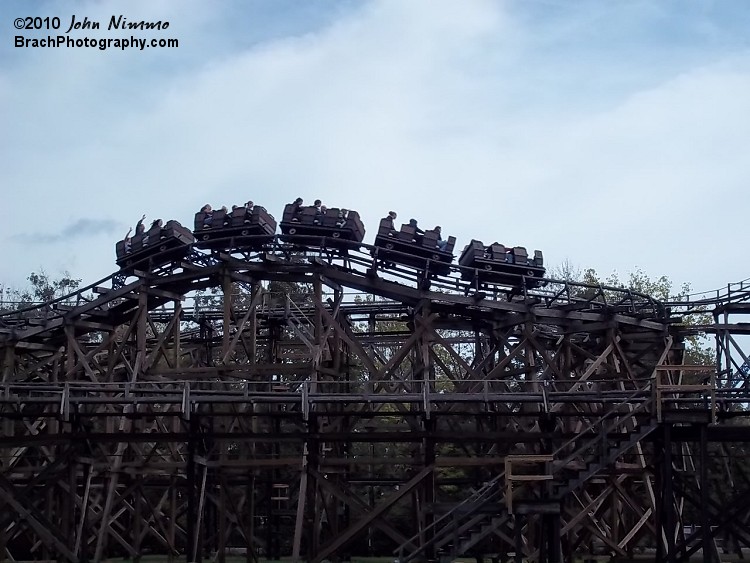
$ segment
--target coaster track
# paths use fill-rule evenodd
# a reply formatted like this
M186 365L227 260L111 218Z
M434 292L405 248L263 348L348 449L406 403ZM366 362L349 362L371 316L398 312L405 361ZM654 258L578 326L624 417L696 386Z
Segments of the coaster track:
M749 539L742 523L748 515L746 472L747 355L742 348L750 287L744 281L714 295L663 303L628 289L550 280L537 287L478 284L460 266L441 264L441 272L383 263L376 247L287 237L252 251L191 251L186 258L124 270L54 301L0 314L0 418L3 430L0 440L0 554L10 559L100 560L116 556L139 557L149 553L223 561L230 553L243 553L248 561L285 555L316 562L355 553L393 553L402 561L477 554L550 562L597 553L626 557L642 551L662 560L685 560L699 550L707 562L724 550L739 552ZM685 364L685 338L695 330L680 323L695 312L713 313L714 323L698 329L716 336L717 363L708 367Z

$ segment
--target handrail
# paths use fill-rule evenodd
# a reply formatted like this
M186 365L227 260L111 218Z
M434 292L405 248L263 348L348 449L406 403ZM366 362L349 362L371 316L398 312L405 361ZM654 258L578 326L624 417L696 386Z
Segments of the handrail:
M567 280L557 280L550 278L539 279L550 286L551 291L542 287L531 289L525 288L524 293L530 297L539 297L547 300L550 307L560 303L589 303L599 307L608 308L610 304L604 292L623 296L617 303L627 302L654 310L655 315L659 304L650 296L625 288L597 284L593 285ZM253 258L249 262L262 261L264 256L277 252L281 258L292 248L303 254L325 258L326 262L333 260L340 261L349 272L361 275L367 275L367 270L376 258L378 247L354 242L349 245L345 254L332 255L333 246L327 244L328 239L337 245L341 245L341 239L333 239L321 238L319 247L294 246L294 239L299 238L304 241L308 241L309 237L297 235L292 236L284 235L285 241L281 241L278 235L260 250L251 253ZM457 264L440 262L440 267L447 270L447 274L433 276L435 281L441 289L443 298L446 294L465 295L471 288L471 282L462 280L461 274L468 269ZM40 309L49 309L55 304L77 298L77 304L84 293L123 274L116 272L92 284L50 301L16 310L0 313L0 318L18 315ZM396 270L378 270L388 279L394 276L397 280L406 274L411 281L420 281L420 268L400 265ZM193 253L183 260L196 266L195 276L199 277L201 273L199 268L206 267L203 259L217 256L192 247ZM502 293L512 291L510 287L503 285L496 285L494 291ZM244 257L246 262L252 257L249 253ZM233 249L224 249L224 253L231 253ZM555 290L558 285L565 289L561 291ZM592 290L596 291L590 296L586 293Z
M471 495L455 506L449 511L439 518L435 520L432 524L408 539L404 544L412 543L427 531L437 527L443 521L459 512L461 507L478 501L494 487L505 475L505 470L503 470ZM600 424L606 419L614 414L616 408L623 405L627 405L634 398L648 389L639 389L624 400L614 406L612 410L603 417L591 424L584 430L578 432L576 437L566 442L554 451L552 455L556 456L562 451L576 441L580 435ZM642 407L646 406L649 402L644 402L626 415L631 416L638 413ZM578 451L587 448L596 443L597 440L592 440L586 443L584 447L578 449ZM400 551L397 549L394 553Z
M579 437L595 427L601 424L608 418L615 413L617 408L624 405L629 405L634 398L648 389L639 389L635 392L619 403L615 404L611 410L607 414L588 425L585 429L578 432L576 436L570 439L556 449L552 454L556 456L565 449L577 441ZM644 407L654 401L644 401L635 408L625 415L629 417L637 413ZM599 439L593 439L585 444L585 447L579 448L577 451L587 448L596 443Z
M79 298L84 293L110 280L118 274L114 273L83 288L78 288L69 294L44 302L38 302L24 308L5 311L0 311L0 318L8 316L12 316L40 309L51 309L53 305L64 302L71 299L73 297Z
M311 322L306 315L302 310L291 298L289 294L284 294L286 299L286 303L290 308L290 312L292 307L297 311L302 318L306 321L311 324Z
M444 520L458 511L459 507L478 501L498 483L505 476L505 470L502 470L497 476L486 482L470 496L439 518L435 520L428 526L410 538L407 539L402 545L412 543L425 533L425 532L434 528ZM400 548L394 550L394 553L400 552ZM469 511L467 514L471 514Z
M523 291L524 296L543 298L549 308L559 304L587 303L604 309L621 306L627 303L636 310L648 307L654 317L666 313L665 309L671 309L670 314L694 314L696 309L724 305L729 303L750 301L750 278L727 284L726 288L675 296L661 303L649 295L627 288L547 278L542 278L542 287L531 289L524 286ZM353 273L365 274L354 265L365 267L375 259L378 247L352 241L343 257L331 256L331 250L342 243L341 239L320 237L320 246L314 249L308 246L294 247L295 239L299 238L309 243L310 237L302 235L284 235L285 241L280 240L280 235L275 235L272 241L261 250L256 252L258 259L262 259L261 255L278 250L283 254L291 248L295 248L304 254L323 256L329 261L339 259L346 263L346 268ZM55 305L75 300L75 306L80 305L84 294L122 274L116 272L93 283L46 302L34 304L18 309L0 312L0 319L18 317L36 310L49 312ZM448 273L434 278L443 291L465 294L472 284L461 279L461 273L468 268L451 263L441 262L441 268L448 268ZM382 271L386 276L395 275L397 279L407 273L412 281L419 281L419 268L400 265L396 272ZM193 248L194 253L204 259L215 255ZM501 285L496 287L495 291L509 291ZM329 245L327 240L335 241L335 245ZM619 299L610 299L614 295L620 295ZM231 253L234 249L225 249L224 252ZM195 266L203 265L199 259Z

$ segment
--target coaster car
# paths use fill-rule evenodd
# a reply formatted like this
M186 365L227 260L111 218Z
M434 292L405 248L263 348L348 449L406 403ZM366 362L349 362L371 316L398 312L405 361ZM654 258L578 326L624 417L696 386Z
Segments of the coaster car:
M377 257L387 263L396 263L423 269L429 267L430 273L436 273L443 274L449 272L449 265L453 259L452 251L455 245L455 237L449 236L446 242L444 251L438 247L439 234L434 230L427 230L422 234L417 233L417 229L410 224L402 224L400 230L395 230L393 222L390 218L385 218L380 221L378 232L375 238L374 245L377 249Z
M205 249L258 248L272 240L276 230L276 220L262 206L254 205L250 211L245 207L238 207L231 211L216 210L210 213L200 212L196 213L194 221L194 234L196 241L196 247Z
M313 206L300 207L293 204L286 204L280 226L282 234L282 240L290 242L300 242L304 244L318 245L323 237L327 238L326 245L346 247L354 243L359 243L364 239L365 229L359 215L356 211L336 208L321 210ZM296 237L291 239L290 235Z
M129 246L125 240L116 243L116 263L122 269L141 266L145 269L151 269L178 259L182 259L187 255L194 240L193 235L190 230L184 227L178 222L170 219L164 226L155 225L143 233L132 236Z
M544 284L540 278L544 278L543 255L541 251L535 249L533 258L528 258L528 253L524 247L507 247L496 242L486 247L481 241L472 240L464 249L459 259L459 265L463 267L461 271L462 279L483 284L494 284L518 286L525 282L526 287L537 287Z

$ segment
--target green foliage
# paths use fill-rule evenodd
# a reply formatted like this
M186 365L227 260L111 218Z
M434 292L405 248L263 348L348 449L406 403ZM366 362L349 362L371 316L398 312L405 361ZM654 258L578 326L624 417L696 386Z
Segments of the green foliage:
M73 278L68 271L64 271L56 278L51 276L41 267L38 272L33 272L26 278L31 285L23 289L6 288L2 300L2 308L7 310L20 309L36 303L52 301L76 291L80 287L81 279Z
M570 261L569 259L565 259L564 261L556 266L549 268L548 273L548 278L565 281L581 281L582 277L581 269Z
M655 278L651 277L639 268L628 274L626 280L621 280L617 272L613 272L604 279L594 268L589 268L583 271L573 265L568 260L551 270L560 280L576 282L594 286L605 286L628 289L637 293L649 296L658 301L676 303L687 301L691 288L690 283L683 283L678 291L674 292L674 282L665 275ZM684 363L699 365L712 365L715 361L715 352L708 343L705 335L700 333L685 335L685 341L686 345ZM693 309L687 314L683 315L677 326L694 327L710 324L712 320L705 307L698 307Z
M626 281L621 281L616 271L612 273L603 280L594 269L589 268L584 271L582 281L583 283L595 285L602 285L621 288L626 288L641 294L647 295L659 301L672 301L684 298L690 292L690 284L684 283L679 292L675 294L672 292L673 282L665 275L653 279L638 267L634 272L630 272Z
M296 282L270 281L266 290L267 293L278 295L283 295L287 296L291 299L298 305L312 302L313 292L313 284Z
M261 289L264 294L264 302L268 303L272 300L282 303L288 298L298 306L312 303L313 289L312 284L294 282L272 281ZM221 286L216 286L195 292L194 299L197 308L203 310L220 310L223 305L223 292ZM252 291L248 284L233 282L231 292L231 296L233 307L240 310L248 308L252 300Z
M639 268L629 274L625 280L621 280L619 274L615 271L603 278L594 268L588 268L583 270L567 260L562 263L550 269L550 276L555 279L595 286L628 289L637 293L647 295L659 301L672 301L684 299L690 291L690 284L684 283L677 293L673 293L673 283L667 276L663 275L657 278L652 278ZM579 291L585 294L585 289Z

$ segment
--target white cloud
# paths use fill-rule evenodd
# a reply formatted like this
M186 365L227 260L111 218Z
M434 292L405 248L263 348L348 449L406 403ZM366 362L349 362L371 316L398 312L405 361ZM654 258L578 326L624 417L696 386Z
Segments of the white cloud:
M250 197L279 216L283 205L299 195L360 210L372 239L379 217L392 208L426 226L442 224L444 233L457 235L459 250L471 237L542 249L550 265L566 259L607 272L640 266L653 275L664 273L702 288L747 276L726 236L747 241L736 227L747 208L742 199L743 180L748 177L750 86L747 51L713 49L709 58L674 44L623 45L603 54L587 48L587 39L596 45L622 14L600 8L595 15L560 12L550 19L527 13L516 3L388 1L365 3L323 26L233 50L228 36L209 54L192 51L197 44L209 50L223 16L195 1L192 17L166 2L138 4L139 19L168 17L181 42L179 52L121 53L33 52L23 66L0 75L0 103L10 108L8 151L1 157L0 183L11 187L10 208L24 210L5 219L6 233L59 231L42 226L70 224L81 218L114 220L124 227L144 213L190 223L193 211L207 201L215 205L238 203ZM21 273L52 261L90 280L113 269L113 241L102 235L81 248L77 242L28 255L0 232L0 249L15 256ZM661 15L648 4L641 11L630 9L627 20L630 30ZM97 13L109 14L115 3L96 4ZM722 266L706 269L706 259Z

